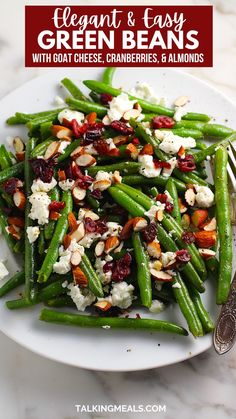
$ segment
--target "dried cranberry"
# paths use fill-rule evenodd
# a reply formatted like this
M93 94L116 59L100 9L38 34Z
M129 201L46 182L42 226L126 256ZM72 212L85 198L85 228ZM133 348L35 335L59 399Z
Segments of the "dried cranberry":
M195 242L195 235L191 232L183 232L182 235L182 240L185 242L183 243L190 244Z
M186 249L184 249L176 251L176 262L181 264L184 263L188 263L191 259L191 257L189 253Z
M91 196L96 199L99 200L101 200L103 197L101 190L97 189L95 189L91 192Z
M102 93L100 96L100 102L104 105L108 105L111 101L113 98L113 96L107 93Z
M72 179L74 178L73 174L73 170L71 164L68 164L65 168L65 172L67 180L68 179Z
M125 278L129 275L131 271L130 267L132 260L130 253L126 253L123 257L116 261L115 262L113 266L112 273L112 280L116 282L122 281Z
M127 211L122 207L118 205L114 205L114 207L113 205L111 209L112 213L112 214L117 215L125 216L127 215Z
M193 155L189 154L184 157L186 158L179 158L178 161L178 167L180 171L184 172L188 172L192 171L196 169L196 166L195 161Z
M166 203L167 201L168 196L165 194L158 194L156 197L156 201L158 201L162 203Z
M73 179L75 179L75 180L82 177L83 175L83 174L79 166L74 162L71 164L72 176L73 174Z
M111 123L111 127L117 131L120 132L125 135L130 135L134 133L134 131L133 127L128 127L125 122L118 121L114 121L112 122Z
M9 195L13 195L17 190L18 188L23 186L22 182L18 179L13 177L4 182L3 187L4 191Z
M140 143L139 139L135 137L132 141L133 144L136 145L140 145Z
M170 202L166 202L165 206L165 210L167 213L171 213L173 211L174 207L174 205Z
M71 122L71 128L73 132L74 137L77 138L81 137L86 131L88 126L89 125L85 123L81 125L80 125L76 119L73 119Z
M48 183L50 183L54 174L54 166L55 166L57 162L55 157L52 158L47 160L45 160L41 158L35 158L30 160L30 163L35 174L36 178L40 178L43 182Z
M167 128L173 128L173 127L175 123L174 119L170 117L166 116L157 116L152 119L152 126L154 129Z
M85 140L93 141L100 138L101 137L104 130L103 125L102 123L95 123L93 124L89 124L86 131L85 136Z
M106 263L103 267L103 272L106 273L110 271L112 271L113 266L113 262L106 262Z
M157 228L155 223L151 222L146 228L141 231L142 233L143 238L147 243L152 242L155 238L157 234Z
M103 220L98 220L96 223L96 232L102 234L103 234L108 231L108 228L105 221Z
M110 149L109 145L107 144L105 140L101 139L97 139L99 140L95 140L93 143L94 148L95 148L99 155L109 155Z
M63 202L56 201L52 201L49 205L49 210L55 211L59 211L63 209L64 207L65 209L65 202L61 201Z
M79 177L76 182L78 186L82 189L86 189L85 190L89 188L93 182L94 179L91 176L87 175L83 175Z
M165 168L169 169L171 168L171 164L170 163L158 160L154 160L154 164L155 168Z
M89 217L85 217L84 222L85 229L86 233L93 233L97 231L97 226L96 222Z

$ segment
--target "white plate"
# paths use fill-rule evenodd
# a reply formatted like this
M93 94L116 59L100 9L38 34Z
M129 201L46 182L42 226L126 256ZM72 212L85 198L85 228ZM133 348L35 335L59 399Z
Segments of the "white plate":
M127 371L147 369L171 364L187 359L204 351L211 346L211 334L195 340L192 336L182 337L165 334L132 331L98 330L89 330L45 323L38 321L39 307L22 310L10 311L5 308L4 301L16 297L16 292L13 292L0 302L0 329L8 336L23 346L41 355L54 360L71 365L95 370L118 371ZM158 95L168 97L172 101L179 96L186 95L191 98L190 110L211 114L220 123L225 123L226 117L230 126L234 126L236 107L225 97L204 83L184 73L174 70L167 69L135 68L130 69L124 68L117 71L114 82L115 86L122 86L126 88L132 88L137 80L146 81L154 87ZM99 79L103 70L92 68L81 69L53 70L48 74L27 83L10 94L0 102L0 115L1 137L2 142L7 136L16 135L27 135L22 127L8 127L4 125L4 120L16 111L20 111L32 113L54 107L53 100L57 94L63 97L64 91L59 86L59 81L66 76L70 77L77 82L87 79ZM209 280L206 292L203 297L204 302L214 319L216 315L215 296L213 281ZM176 322L186 327L186 323L177 306L171 306L157 318ZM16 262L8 250L2 237L0 241L1 259L7 259L7 267L13 273L17 267ZM136 309L143 316L147 315Z

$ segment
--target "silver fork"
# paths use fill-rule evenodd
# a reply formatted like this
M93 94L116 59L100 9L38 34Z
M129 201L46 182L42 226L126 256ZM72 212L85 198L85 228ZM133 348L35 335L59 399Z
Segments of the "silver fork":
M236 333L236 274L234 274L229 295L226 303L222 307L219 315L214 333L213 338L214 347L217 353L221 355L229 351L233 346L235 341ZM227 148L229 157L227 169L229 180L229 189L231 209L231 223L233 226L236 225L236 151L233 144L229 144Z

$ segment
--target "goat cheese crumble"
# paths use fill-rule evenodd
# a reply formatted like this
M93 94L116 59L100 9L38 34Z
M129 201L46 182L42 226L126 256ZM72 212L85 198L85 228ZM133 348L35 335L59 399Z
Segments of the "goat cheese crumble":
M109 104L109 109L107 113L108 116L111 122L115 120L120 120L125 112L130 110L133 109L134 104L138 101L134 100L130 100L127 94L126 93L122 93L116 97L113 97L113 98Z
M27 232L27 236L30 244L34 243L36 241L40 234L40 230L38 226L33 226L35 227L31 226L33 227L27 227L26 232Z
M71 298L79 311L83 311L87 308L86 307L91 305L96 299L95 295L88 289L87 288L81 289L77 285L71 284L68 285L68 290L69 290L68 294Z
M64 191L72 190L74 186L75 182L75 181L71 179L67 179L59 182L59 187Z
M164 303L158 300L152 300L152 303L149 309L149 310L151 313L155 313L157 314L164 310L165 308L165 307Z
M150 178L157 177L160 175L162 169L160 168L156 168L154 163L153 160L153 156L149 155L140 155L138 158L139 163L141 163L141 167L139 169L139 173L146 177Z
M113 284L111 292L111 297L112 305L118 307L122 309L126 309L132 304L134 287L130 284L128 285L125 281L124 281Z
M54 188L56 186L57 182L55 178L53 177L50 183L46 183L44 182L39 178L35 180L34 178L31 188L31 190L33 193L38 192L48 192Z
M196 189L196 194L195 199L198 206L203 208L207 208L211 207L214 203L214 194L209 187L205 186L198 185L194 185L195 191Z
M166 106L166 99L164 98L159 98L159 97L155 95L153 88L147 83L145 82L138 82L135 87L131 90L131 94L139 98L152 103L155 104L159 104L163 106Z
M196 144L196 140L190 137L181 137L172 133L173 132L164 132L163 130L164 136L164 137L159 146L159 148L163 151L168 154L174 154L178 153L179 150L182 145L185 149L195 148Z
M39 225L43 225L48 223L49 219L49 205L51 201L50 197L48 196L46 192L34 192L29 198L29 202L32 204L29 216L32 220L37 220Z
M63 119L65 119L70 122L74 119L78 122L79 126L80 125L83 123L84 119L84 114L82 113L77 111L73 111L69 109L63 109L58 115L58 119L61 124L63 124Z

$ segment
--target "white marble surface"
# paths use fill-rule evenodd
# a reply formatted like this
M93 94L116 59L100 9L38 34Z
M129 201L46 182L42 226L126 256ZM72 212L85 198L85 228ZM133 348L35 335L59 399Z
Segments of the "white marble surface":
M236 350L220 358L211 350L189 361L172 366L146 372L122 373L99 373L76 369L46 360L23 349L0 333L0 401L1 417L5 419L63 419L117 417L113 414L80 414L76 412L75 404L105 403L110 404L166 404L166 413L146 414L129 413L119 416L125 418L141 417L171 419L179 415L183 419L228 419L236 417L235 383L236 379ZM214 4L214 68L183 69L207 81L236 102L236 84L235 79L236 57L236 0L196 1L172 0L170 4ZM7 2L1 2L0 51L0 97L24 82L51 69L25 69L23 60L24 50L24 4L41 4L54 3L41 0L12 0ZM149 1L148 3L169 4L167 0ZM73 4L73 2L57 0L57 4ZM142 4L142 2L130 0L124 3Z

